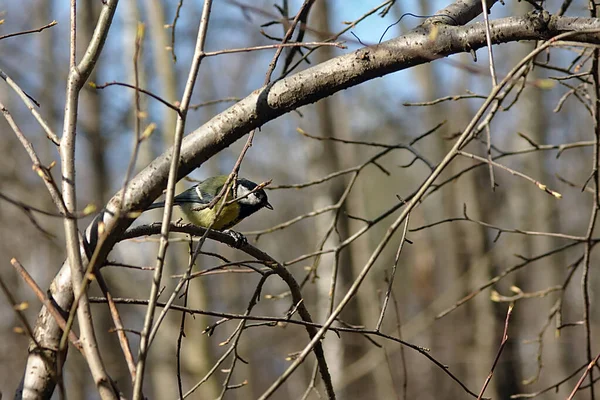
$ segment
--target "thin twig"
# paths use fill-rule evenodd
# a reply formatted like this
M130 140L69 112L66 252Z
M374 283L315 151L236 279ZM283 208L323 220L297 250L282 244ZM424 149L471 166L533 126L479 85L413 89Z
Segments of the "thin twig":
M5 72L0 69L0 78L4 79L7 83L19 96L23 101L28 109L29 109L44 131L46 135L57 147L60 143L60 141L58 137L50 127L48 123L39 112L36 108L40 106L34 99L18 86L16 82L9 77Z
M138 85L131 85L123 82L111 81L113 82L108 82L101 85L91 84L92 87L96 89L103 89L112 86L121 86L133 89L137 92L143 93L153 98L169 108L173 110L179 114L180 113L180 109L166 100L152 92L148 90L138 87Z
M179 398L183 400L183 385L182 381L181 360L181 353L183 337L185 336L185 325L186 313L182 313L181 316L179 331L176 344L176 351L177 379ZM187 307L189 291L189 280L187 280L185 284L185 288L183 290L183 307ZM189 253L190 251L189 264L193 264L193 241L190 235L189 246ZM174 52L173 54L174 60L175 58Z
M35 345L39 350L40 346L39 343L35 337L32 328L23 312L25 310L30 306L25 302L18 303L13 296L10 291L8 287L0 275L0 288L5 295L11 307L17 316L21 323L25 332L30 339Z
M480 161L500 168L505 170L513 175L518 176L527 180L533 183L541 190L542 190L558 199L562 198L562 194L550 189L544 184L532 178L525 174L515 170L491 160L468 153L461 151L456 152L460 155Z
M284 47L283 45L287 45L300 19L304 15L304 11L310 9L315 0L304 0L303 4L300 7L298 12L290 24L282 40L281 41L281 45L278 47L276 52L268 67L264 83L265 86L271 82L271 78L272 74L275 69L277 62Z
M44 30L54 26L57 25L57 21L53 19L53 21L39 28L35 29L18 32L0 36L0 40L1 40L12 37L29 34L42 32Z
M38 174L44 183L51 196L51 197L61 216L71 215L68 211L66 207L61 194L57 187L49 168L42 165L41 161L31 143L25 136L14 120L9 112L4 105L0 101L0 110L7 121L15 133L17 137L28 154L33 163L33 168Z
M45 306L56 321L59 327L64 330L66 325L66 322L61 312L57 309L55 305L46 295L31 276L16 258L11 259L11 264L16 270L26 283L32 290L40 302ZM68 337L71 343L85 356L85 354L77 336L74 332L70 331Z
M160 287L168 243L169 230L174 201L174 195L178 172L180 154L188 109L201 63L204 57L204 48L212 4L212 0L204 0L203 7L192 62L181 101L175 130L175 134L166 192L165 204L162 221L160 242L150 294L139 345L138 362L136 368L136 378L133 393L133 400L142 400L142 389L147 357L149 349L149 336L153 325L154 313Z
M397 266L405 241L409 223L410 214L407 214L406 220L404 228L392 267L392 270L384 300L379 318L375 330L379 331L383 322L389 299L391 295L393 285L396 272Z
M594 128L594 138L595 142L592 168L592 173L594 185L594 198L588 226L586 234L587 241L585 244L581 285L583 305L583 315L586 343L586 354L588 363L592 363L593 359L592 346L591 305L589 281L593 243L592 238L595 228L600 210L600 106L600 50L595 48L593 52L592 69L594 100L593 106ZM588 372L589 374L589 387L591 400L595 400L594 376L593 369L589 366L577 386L576 386L568 399L572 398ZM591 4L590 11L592 17L597 17L597 4ZM596 356L594 363L598 360Z
M267 45L255 46L242 48L226 49L209 52L206 52L206 56L209 57L226 54L231 54L247 52L266 50L273 49L290 48L305 47L310 49L311 48L326 46L336 47L341 49L345 49L348 47L343 44L339 42L301 42L297 43L283 43Z
M83 56L78 64L76 57L76 13L76 0L70 0L70 30L69 71L67 79L66 97L64 109L63 132L60 142L60 150L62 185L62 196L68 213L75 212L77 205L76 193L75 166L76 131L78 115L79 96L85 82L92 72L107 36L119 0L106 0L101 11L98 24ZM65 232L67 259L71 274L73 293L81 293L79 301L71 306L77 308L77 313L81 339L88 365L92 374L97 390L103 399L118 399L117 391L105 368L96 338L89 304L86 291L82 292L84 264L82 258L79 233L76 220L69 218L65 218L63 223ZM69 330L62 334L64 338Z
M119 341L129 371L132 384L134 383L136 374L135 369L136 368L135 363L131 349L122 320L112 296L102 275L101 271L97 271L95 275L96 279L101 290L107 300L107 302Z
M574 397L576 393L580 388L587 375L590 374L590 376L594 367L598 362L600 358L600 353L591 361L590 361L582 376L580 378L567 399L568 400L572 400ZM590 384L590 389L594 384L593 380Z
M500 346L497 353L493 363L490 371L477 398L479 400L483 398L483 395L493 375L494 370L498 362L504 348L508 340L508 328L510 319L514 305L511 303L508 308L508 309L505 321L504 330Z
M171 46L170 44L173 63L177 63L177 59L175 51L176 31L176 26L180 16L180 12L183 5L183 0L179 0L176 10L176 12L173 21L170 26L171 30Z

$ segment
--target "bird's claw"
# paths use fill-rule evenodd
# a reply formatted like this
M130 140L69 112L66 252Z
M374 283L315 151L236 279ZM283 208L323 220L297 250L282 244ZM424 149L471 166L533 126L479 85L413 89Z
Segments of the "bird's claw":
M248 242L245 236L239 232L231 230L225 230L223 232L229 235L234 240L234 244L231 246L238 249L247 244Z

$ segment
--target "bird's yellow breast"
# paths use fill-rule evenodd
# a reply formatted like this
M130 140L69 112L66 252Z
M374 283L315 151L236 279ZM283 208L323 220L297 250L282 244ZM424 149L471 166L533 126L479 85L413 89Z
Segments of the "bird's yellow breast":
M212 225L212 229L221 230L230 228L238 222L240 207L238 203L234 203L224 206L215 222L216 213L221 204L217 204L214 208L207 208L200 210L193 210L202 206L198 204L187 203L181 205L181 209L189 221L196 225L207 228Z

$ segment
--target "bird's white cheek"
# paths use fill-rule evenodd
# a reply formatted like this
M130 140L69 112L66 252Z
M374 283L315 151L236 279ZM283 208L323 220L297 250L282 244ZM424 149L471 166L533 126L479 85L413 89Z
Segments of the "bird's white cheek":
M260 203L260 199L258 197L255 193L252 193L245 198L241 200L240 199L240 203L250 205L256 205Z
M258 204L260 201L259 197L254 193L249 196L251 200L251 204Z

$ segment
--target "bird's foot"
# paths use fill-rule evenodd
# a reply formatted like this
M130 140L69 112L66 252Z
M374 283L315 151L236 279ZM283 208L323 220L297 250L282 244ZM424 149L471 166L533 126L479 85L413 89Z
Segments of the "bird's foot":
M234 240L234 244L231 246L238 249L247 244L248 242L245 236L239 232L231 230L226 230L222 232L229 235Z

